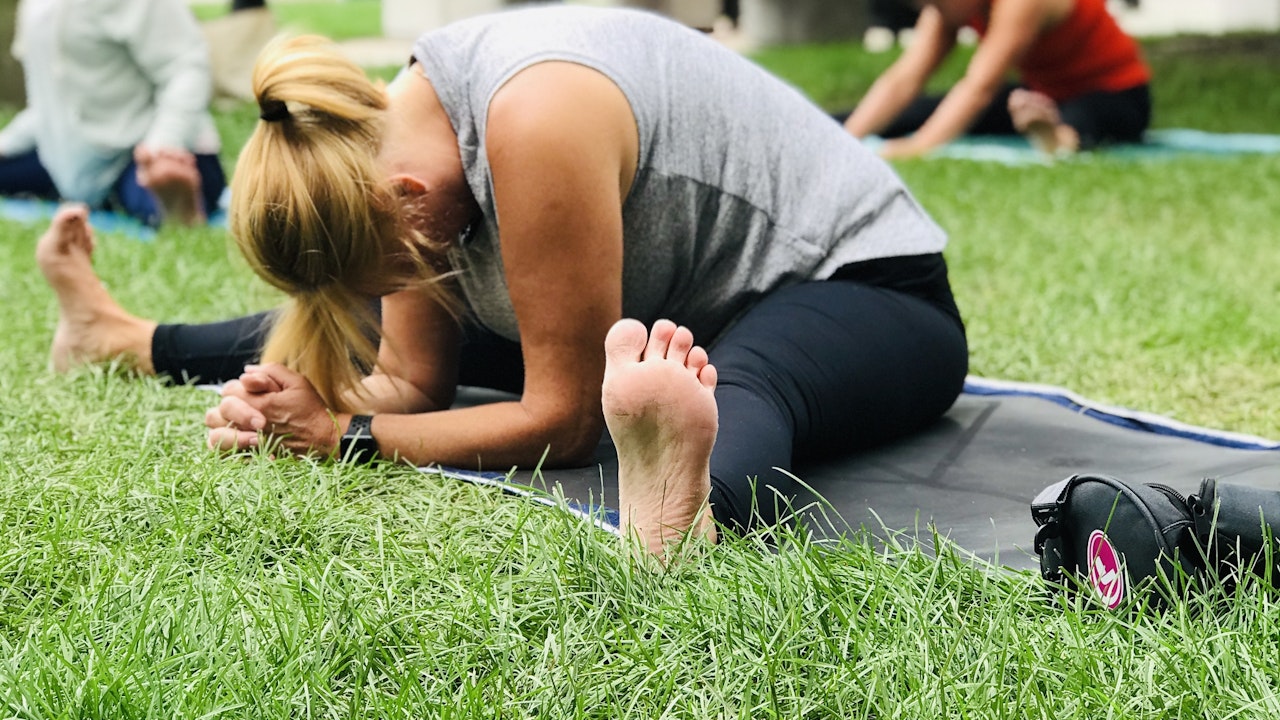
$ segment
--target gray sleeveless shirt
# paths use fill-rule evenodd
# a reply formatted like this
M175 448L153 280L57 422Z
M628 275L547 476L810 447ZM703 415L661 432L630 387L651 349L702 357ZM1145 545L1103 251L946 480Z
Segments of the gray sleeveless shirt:
M413 50L456 129L466 179L484 215L452 254L466 302L480 324L509 339L518 341L518 329L503 274L499 245L501 235L485 143L487 110L496 91L517 72L541 61L569 61L591 67L613 80L629 101L639 132L638 168L623 207L623 314L649 324L662 316L689 327L706 346L760 297L786 284L827 277L842 265L870 259L941 252L946 236L918 205L891 169L793 88L699 32L643 11L548 5L502 11L458 22L420 37Z

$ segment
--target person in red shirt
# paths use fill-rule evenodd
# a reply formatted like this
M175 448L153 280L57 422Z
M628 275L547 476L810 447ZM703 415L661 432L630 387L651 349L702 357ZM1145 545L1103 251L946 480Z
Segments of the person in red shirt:
M1121 29L1105 7L1105 0L930 0L923 4L911 45L876 81L843 125L854 136L878 135L887 138L879 154L889 158L921 155L964 134L1023 134L1046 153L1067 153L1107 143L1140 141L1151 119L1150 73L1136 41ZM974 28L981 38L962 79L941 97L920 95L926 83L954 47L959 29ZM1007 76L1016 71L1019 83L1010 83Z

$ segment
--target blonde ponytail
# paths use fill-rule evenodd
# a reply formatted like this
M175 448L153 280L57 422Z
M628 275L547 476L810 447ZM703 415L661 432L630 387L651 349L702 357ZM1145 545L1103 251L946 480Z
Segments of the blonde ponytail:
M376 296L411 284L429 284L434 277L432 262L419 254L429 246L407 225L398 195L376 165L387 107L386 93L327 39L308 36L276 40L260 54L252 79L262 118L240 154L232 182L229 228L246 261L259 276L291 296L289 306L278 316L263 353L264 362L282 362L307 377L333 410L350 410L343 401L375 364L377 355L376 321L370 305ZM394 254L413 259L415 277L391 277L387 259Z
M328 407L339 411L351 411L349 393L358 394L361 367L369 369L376 355L377 321L372 308L358 299L333 290L299 294L291 298L278 314L263 351L263 361L280 362L309 378Z

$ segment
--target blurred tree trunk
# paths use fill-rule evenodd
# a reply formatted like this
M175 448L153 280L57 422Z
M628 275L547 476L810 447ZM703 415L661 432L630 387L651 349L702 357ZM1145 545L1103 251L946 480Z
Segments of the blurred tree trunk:
M16 19L17 0L0 0L0 103L21 107L25 102L25 93L21 66L13 56L11 51L13 42Z
M723 11L723 0L622 0L621 5L648 9L660 12L688 25L695 27L706 29L710 28Z

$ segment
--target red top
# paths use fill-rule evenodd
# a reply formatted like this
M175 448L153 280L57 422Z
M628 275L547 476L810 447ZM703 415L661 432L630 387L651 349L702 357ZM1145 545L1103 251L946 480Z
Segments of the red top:
M1142 58L1138 43L1120 28L1105 6L1105 0L1076 0L1073 10L1065 20L1041 34L1022 58L1018 67L1022 82L1031 89L1045 94L1058 102L1096 91L1119 92L1150 82L1150 71ZM969 23L981 36L987 32L988 16L973 18ZM994 6L996 0L990 0L988 7Z

